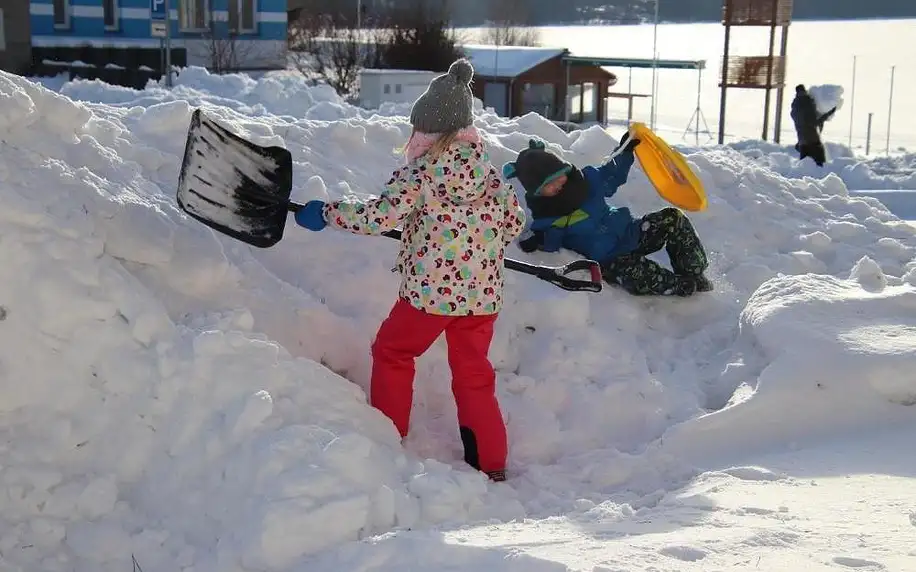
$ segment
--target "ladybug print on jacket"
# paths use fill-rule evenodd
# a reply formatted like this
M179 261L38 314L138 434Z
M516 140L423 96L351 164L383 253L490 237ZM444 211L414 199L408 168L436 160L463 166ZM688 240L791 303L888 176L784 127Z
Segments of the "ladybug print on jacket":
M359 234L378 234L404 225L396 268L401 274L400 297L419 310L442 315L480 315L497 313L501 310L504 279L504 248L523 231L526 216L513 187L503 182L490 161L483 143L456 141L435 160L426 155L394 172L380 197L363 202L351 197L326 204L324 214L330 225Z

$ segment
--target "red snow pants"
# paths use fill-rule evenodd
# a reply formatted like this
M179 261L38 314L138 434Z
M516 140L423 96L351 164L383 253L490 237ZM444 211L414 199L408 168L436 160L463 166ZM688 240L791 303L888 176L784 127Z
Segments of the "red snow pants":
M429 348L444 331L446 337L449 363L452 374L452 391L457 407L458 421L465 452L465 461L474 468L488 473L505 470L507 454L507 434L496 395L494 370L488 356L497 315L463 316L446 316L429 314L415 308L400 298L381 326L372 345L372 365L370 395L371 404L392 420L403 438L407 435L412 404L415 360Z

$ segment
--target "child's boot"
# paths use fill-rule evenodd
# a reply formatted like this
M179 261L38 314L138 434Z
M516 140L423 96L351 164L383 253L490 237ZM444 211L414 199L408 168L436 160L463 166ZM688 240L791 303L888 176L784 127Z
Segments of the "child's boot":
M708 279L705 275L701 274L695 278L696 288L696 292L709 292L714 290L714 286L711 280Z
M501 482L506 481L506 475L504 470L500 470L498 471L491 471L487 473L489 479L495 482Z
M673 287L671 293L677 296L684 297L688 297L694 294L697 290L697 286L695 278L691 276L677 276Z

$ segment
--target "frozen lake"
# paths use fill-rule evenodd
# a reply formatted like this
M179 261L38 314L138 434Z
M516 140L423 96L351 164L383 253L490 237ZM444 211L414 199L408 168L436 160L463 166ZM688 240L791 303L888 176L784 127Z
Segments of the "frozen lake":
M786 99L782 123L782 141L794 143L794 131L787 112L796 84L816 85L837 84L845 88L843 109L825 127L824 138L838 143L847 144L849 136L853 65L853 57L857 55L855 100L852 137L853 147L864 153L868 113L873 112L871 154L884 154L887 132L891 66L896 65L890 146L892 154L899 146L916 150L916 114L911 114L908 103L916 99L916 42L906 35L916 31L916 20L869 20L837 22L796 22L789 27ZM659 24L658 35L658 57L665 59L706 59L707 66L702 79L701 109L711 132L718 131L719 101L718 81L724 38L724 26L711 24ZM541 45L568 48L574 55L645 58L652 58L653 25L633 26L588 26L539 28ZM670 142L679 142L696 107L697 71L660 70L657 118L659 131L667 132ZM762 137L764 91L729 89L725 140ZM730 53L734 55L767 55L770 30L766 28L733 28ZM633 92L651 94L651 70L633 69ZM648 99L638 99L634 106L634 119L648 122L650 103ZM611 118L626 119L626 100L610 100ZM619 79L613 91L628 91L628 69L613 68ZM694 143L693 128L683 142ZM771 113L775 113L775 90L772 94ZM707 136L701 132L700 143L710 142ZM778 54L780 33L777 29L776 50Z

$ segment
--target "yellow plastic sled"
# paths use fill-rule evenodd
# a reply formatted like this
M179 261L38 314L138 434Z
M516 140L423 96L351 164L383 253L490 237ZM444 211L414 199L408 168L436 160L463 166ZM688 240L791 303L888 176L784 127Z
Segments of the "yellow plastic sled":
M703 185L679 152L673 149L644 124L637 122L630 125L630 137L640 139L640 144L635 147L635 154L642 168L660 196L673 205L689 211L701 211L707 209L707 199Z

